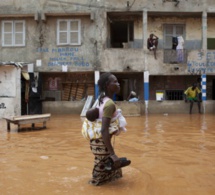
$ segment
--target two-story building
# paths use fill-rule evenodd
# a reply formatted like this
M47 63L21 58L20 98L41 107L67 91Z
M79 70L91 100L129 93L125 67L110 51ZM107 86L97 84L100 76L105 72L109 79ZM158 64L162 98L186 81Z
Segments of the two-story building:
M62 113L80 113L84 105L86 98L90 95L98 96L97 80L102 72L111 71L117 76L121 86L121 92L114 97L118 105L122 107L127 115L150 113L162 113L166 112L177 113L189 112L187 106L183 100L184 90L195 82L202 84L203 108L205 113L214 113L215 87L215 29L214 25L215 19L215 2L211 0L193 0L189 1L181 0L132 0L128 1L118 0L83 0L79 1L69 0L49 0L31 1L23 0L15 1L9 0L0 2L0 33L1 39L0 46L1 50L0 62L23 62L32 67L30 88L40 87L39 97L32 106L37 105L37 101L43 105L43 112ZM147 49L147 41L151 33L159 38L155 59L154 52ZM136 103L130 103L126 101L130 91L136 91L140 101ZM177 47L180 43L181 47Z

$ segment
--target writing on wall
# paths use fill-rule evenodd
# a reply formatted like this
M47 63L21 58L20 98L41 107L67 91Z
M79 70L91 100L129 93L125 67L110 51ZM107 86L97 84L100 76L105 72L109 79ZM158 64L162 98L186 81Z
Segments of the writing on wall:
M59 47L57 48L51 48L53 49L45 48L39 48L38 47L37 52L44 53L48 53L52 55L54 57L50 57L48 62L48 66L65 66L84 67L89 67L90 65L89 63L84 57L79 55L79 48L69 47Z
M0 105L0 109L6 109L5 103L1 103Z
M188 72L192 74L199 74L214 73L215 71L215 51L209 51L205 54L207 55L205 57L203 52L198 52L196 57L195 60L189 61L187 62ZM203 58L206 57L206 60Z

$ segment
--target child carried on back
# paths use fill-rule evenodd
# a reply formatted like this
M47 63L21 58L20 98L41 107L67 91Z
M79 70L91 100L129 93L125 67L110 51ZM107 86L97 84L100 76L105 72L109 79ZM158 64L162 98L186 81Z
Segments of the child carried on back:
M94 139L101 138L101 131L102 121L100 117L99 119L99 108L95 107L97 108L92 108L88 110L86 114L86 118L83 123L82 128L82 135L88 140ZM117 109L115 115L111 120L110 126L109 129L109 134L115 135L119 135L122 131L125 132L126 132L126 128L125 127L127 124L126 119L123 117L121 109Z
M103 106L93 108L89 109L86 113L86 118L83 123L82 128L82 135L88 140L98 139L102 137L101 132L102 124L102 120ZM109 128L109 134L114 135L119 135L123 130L125 133L126 129L125 127L127 124L126 119L123 117L121 109L116 109L116 110L113 116L112 116ZM115 170L114 164L111 158L107 157L108 159L106 164L105 162L105 167L104 167L106 171L111 171ZM121 157L123 158L119 158L121 163L120 167L124 167L130 165L131 161L126 158L127 157ZM104 101L106 102L108 99L107 97Z

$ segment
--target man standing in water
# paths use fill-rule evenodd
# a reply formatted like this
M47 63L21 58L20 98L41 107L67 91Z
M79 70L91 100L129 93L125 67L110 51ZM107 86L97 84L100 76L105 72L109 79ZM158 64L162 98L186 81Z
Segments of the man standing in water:
M190 87L188 87L188 89L184 92L185 98L185 102L189 101L190 103L190 114L192 114L193 103L196 102L197 102L198 106L199 113L201 113L200 107L200 103L199 96L201 92L198 88L196 83L192 83L194 84Z

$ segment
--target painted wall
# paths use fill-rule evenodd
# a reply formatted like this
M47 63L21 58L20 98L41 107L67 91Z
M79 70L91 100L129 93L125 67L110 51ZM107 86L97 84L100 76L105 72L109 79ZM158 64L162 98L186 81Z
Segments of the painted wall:
M185 103L184 101L149 101L149 108L148 113L151 114L165 114L163 115L172 114L188 114L189 112L189 103ZM55 103L49 102L43 102L44 113L59 114L81 114L82 109L84 105L83 102L53 102ZM124 116L139 116L144 114L145 112L145 104L142 102L132 103L121 101L123 102L116 102L117 107L121 109ZM215 108L214 101L209 101L205 102L205 113L209 114L214 114L215 112ZM194 113L198 113L198 109L197 104L194 104L192 112ZM203 102L201 105L202 111L203 109Z
M36 46L37 48L39 44L38 29L37 24L34 20L33 17L20 17L19 20L25 20L26 24L26 46L24 47L2 47L2 45L0 45L1 50L0 55L0 61L4 61L5 62L9 61L20 62L26 62L28 63L35 62L36 57ZM7 18L9 17L1 18L0 16L0 22L1 24L2 20L14 20L15 18L16 17Z
M82 42L81 46L73 46L75 47L70 46L64 47L66 46L57 46L56 44L57 36L56 32L57 26L57 17L49 17L46 24L43 26L46 30L44 43L42 47L38 48L35 52L38 57L37 60L41 60L41 66L37 66L37 70L41 72L46 71L57 71L62 72L62 66L67 66L69 71L78 71L93 70L94 68L95 57L96 57L94 52L95 48L94 41L95 40L93 36L94 30L93 24L90 20L89 16L87 17L73 17L69 16L67 17L58 17L58 19L66 18L67 19L73 19L77 18L81 19L81 38L82 36L81 42Z
M36 0L38 1L32 0L1 0L1 9L4 13L8 13L8 10L15 11L21 11L25 10L26 12L37 11L42 8L51 11L56 11L56 10L60 11L77 10L77 11L89 9L93 9L99 7L102 9L115 10L119 10L124 11L128 9L127 5L127 1L123 0L116 0L118 1L112 0L75 0L77 1L72 0L62 1L64 3L60 3L60 1L53 0ZM186 11L190 12L190 10L195 11L199 11L206 7L207 9L207 5L211 6L215 5L213 0L195 0L183 1L181 0L178 6L175 6L175 2L171 0L136 0L135 2L130 0L129 3L129 9L132 10L136 9L141 10L144 8L147 8L152 11L167 11L171 10L176 11Z
M5 48L1 47L0 61L23 61L29 63L34 63L35 71L44 72L63 72L62 65L68 66L67 72L80 71L92 71L96 69L103 71L113 70L119 72L123 71L129 66L132 71L143 72L146 68L153 75L167 75L171 74L176 75L190 74L189 69L191 63L202 63L196 56L202 55L198 52L203 52L205 56L208 55L206 51L201 51L202 45L202 16L201 12L212 8L207 6L207 1L194 0L190 1L182 1L175 7L175 3L168 0L164 1L150 0L129 2L129 6L127 6L127 1L101 0L81 0L76 2L68 0L60 3L53 0L41 0L37 1L29 0L9 0L0 2L1 20L7 19L12 20L17 18L17 14L20 18L26 20L26 47L14 48ZM113 49L107 48L107 42L109 35L108 21L106 12L112 12L119 11L123 12L130 11L138 11L142 12L144 9L148 10L149 16L148 15L147 34L143 35L143 27L141 14L135 22L134 39L139 43L143 37L148 38L150 33L155 33L159 38L159 42L157 54L158 60L154 59L153 53L141 48L137 49ZM179 70L175 71L172 65L163 63L164 59L163 46L164 37L163 36L163 24L182 23L186 25L185 49L188 49L188 60L187 64L180 64ZM82 25L82 42L81 46L58 47L56 44L56 27L58 18L80 18ZM157 11L162 12L166 11L170 12L199 12L195 18L184 18L182 14L177 17L167 16L156 16ZM213 33L214 31L213 18L208 17L208 37L214 37ZM37 12L41 14L45 13L46 18L44 22L34 20L34 16ZM93 20L89 19L92 12L95 17ZM213 59L210 58L209 63L214 64ZM209 74L215 71L210 69ZM206 58L203 58L207 65Z
M21 90L20 73L20 69L17 69L16 67L9 65L11 66L4 65L0 65L0 112L0 118L12 116L16 116L21 114Z
M144 59L146 53L147 58L148 69L152 75L178 75L191 74L194 70L197 74L199 70L199 63L205 63L204 68L207 65L206 58L209 64L210 62L210 68L206 69L207 73L214 73L215 71L213 64L213 56L214 51L202 52L202 19L200 13L199 18L193 18L161 17L148 17L148 30L147 39L150 33L154 33L159 37L159 41L157 53L157 60L155 60L153 52L147 51L142 50L144 49L131 49L133 48L125 49L105 49L102 57L103 67L102 65L103 70L107 70L111 67L114 67L114 70L119 71L125 70L128 66L134 71L143 71L146 67ZM166 24L183 24L186 26L185 35L185 43L184 48L187 52L188 59L186 64L168 64L164 63L164 38L163 34L164 32L163 25ZM142 32L142 25L137 25L135 29L135 37L143 37ZM208 27L211 33L209 33L210 37L212 36L214 29L210 21ZM174 67L180 67L176 72Z

